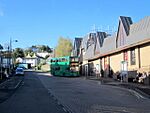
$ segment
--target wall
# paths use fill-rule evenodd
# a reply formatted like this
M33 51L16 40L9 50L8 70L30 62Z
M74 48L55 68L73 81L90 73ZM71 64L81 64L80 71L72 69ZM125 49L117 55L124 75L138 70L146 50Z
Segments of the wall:
M88 61L87 60L83 60L81 67L82 66L81 70L82 69L81 73L82 75L83 76L84 76L86 72L85 71L85 65L89 64L88 63Z
M119 52L121 53L114 54L110 56L110 67L113 71L115 73L119 71L120 73L121 67L121 61L123 61L123 53Z
M100 63L100 59L99 59L89 62L89 72L93 72L89 74L92 74L90 75L96 76L100 76L100 69L101 71L100 65L101 67Z
M128 50L128 70L131 71L137 71L139 69L140 63L139 50L139 48L137 46L135 49L135 58L136 60L135 65L131 65L131 52L132 51Z
M150 43L146 44L140 47L140 57L141 65L140 63L142 71L148 71L146 72L150 71Z

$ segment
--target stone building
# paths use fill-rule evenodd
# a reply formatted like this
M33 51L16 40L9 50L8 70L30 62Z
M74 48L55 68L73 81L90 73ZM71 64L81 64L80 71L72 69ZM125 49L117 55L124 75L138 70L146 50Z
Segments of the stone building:
M144 72L149 73L150 71L150 58L149 60L150 52L150 16L148 16L139 21L140 22L133 23L131 18L130 17L120 16L119 19L119 23L117 33L115 33L111 36L104 32L100 32L90 33L84 37L83 37L80 50L81 50L80 54L79 55L81 59L81 65L82 75L89 76L98 76L111 77L116 78L118 73L126 72L129 78L133 78L136 76L137 72Z

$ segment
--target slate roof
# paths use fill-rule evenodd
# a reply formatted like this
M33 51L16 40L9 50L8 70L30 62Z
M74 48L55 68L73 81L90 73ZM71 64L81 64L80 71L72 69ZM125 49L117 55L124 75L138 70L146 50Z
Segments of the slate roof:
M84 37L82 41L81 48L85 50L86 51L88 49L88 45L91 45L94 41L95 43L95 38L96 34L94 33L90 33Z
M127 35L129 35L130 25L133 23L131 17L122 16L121 15L119 20L122 22L123 25Z
M148 16L138 22L131 25L130 28L129 36L127 38L127 45L130 45L144 40L149 39L150 39L150 16Z
M85 37L84 35L81 45L81 49L85 49L86 50L87 49L87 45L88 35L86 35Z
M116 34L114 34L114 35L106 37L104 40L103 46L100 48L100 54L104 54L108 52L112 51L116 49Z
M85 38L84 43L83 41L83 46L86 52L84 56L83 55L83 59L88 59L94 57L95 48L96 40L96 33L89 33Z
M83 55L83 59L89 59L94 57L94 51L95 45L93 43L87 50L84 56Z
M98 32L96 33L97 41L100 45L98 46L102 47L103 45L104 39L106 38L107 34L104 32Z
M150 41L150 16L148 16L144 18L138 22L136 23L132 23L132 21L130 17L122 17L121 15L120 20L123 24L125 30L127 34L126 40L126 44L118 48L116 48L116 41L118 33L111 36L108 36L104 38L103 43L102 40L102 35L105 35L102 32L98 34L96 34L94 39L94 43L90 43L92 44L87 48L87 46L90 35L85 36L83 39L82 44L82 48L85 48L86 53L85 54L83 57L85 58L83 59L93 60L91 59L99 58L101 56L115 52L121 51L125 49L127 49L134 46L139 42L142 42L146 40ZM95 50L100 52L97 54L93 53L96 51ZM97 47L100 46L100 48ZM119 32L119 29L118 30ZM100 38L97 38L98 37Z
M81 45L82 39L83 38L75 38L74 45L76 45L76 48L79 49Z
M100 49L103 45L104 40L106 37L107 36L105 32L97 32L96 35L96 41L95 48L95 52L96 56L98 54L100 54Z

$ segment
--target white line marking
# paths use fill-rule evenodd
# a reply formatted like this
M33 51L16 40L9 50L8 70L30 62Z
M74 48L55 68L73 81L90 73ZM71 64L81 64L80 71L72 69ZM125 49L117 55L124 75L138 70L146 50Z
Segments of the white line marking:
M135 95L138 99L143 98L141 99L146 99L146 98L142 96L142 95L137 92L133 90L128 90Z

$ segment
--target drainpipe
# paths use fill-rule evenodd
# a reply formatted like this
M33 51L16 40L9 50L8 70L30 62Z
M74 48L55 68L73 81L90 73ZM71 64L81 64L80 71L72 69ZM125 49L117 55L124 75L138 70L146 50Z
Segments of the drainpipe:
M140 51L140 47L138 47L138 60L139 64L138 67L140 70L141 66L141 62Z

